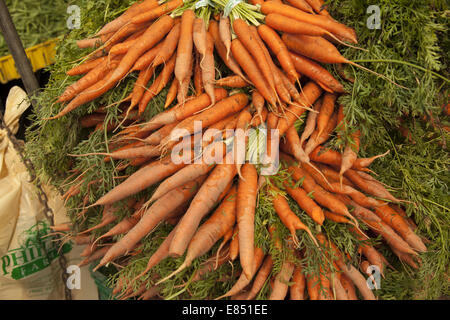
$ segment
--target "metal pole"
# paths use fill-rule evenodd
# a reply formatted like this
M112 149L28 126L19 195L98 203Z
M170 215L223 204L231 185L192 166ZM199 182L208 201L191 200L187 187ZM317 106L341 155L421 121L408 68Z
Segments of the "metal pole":
M16 67L22 79L22 81L29 96L31 96L36 93L40 86L34 73L30 62L27 57L23 46L16 29L13 23L8 9L4 1L5 0L0 0L0 29L4 37L10 51L14 59Z

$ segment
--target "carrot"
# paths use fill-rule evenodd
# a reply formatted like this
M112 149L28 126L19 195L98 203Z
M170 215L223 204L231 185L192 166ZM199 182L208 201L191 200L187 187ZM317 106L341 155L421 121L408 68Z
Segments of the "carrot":
M158 130L148 136L148 137L143 140L145 144L155 145L155 146L159 145L159 144L164 137L168 136L178 123L179 122L175 122L164 126Z
M287 74L291 81L299 82L299 76L295 68L291 57L286 46L282 40L274 30L267 25L261 24L258 28L258 32L264 42L269 46L271 50L276 56L283 69Z
M298 181L300 179L304 178L303 182L302 187L305 191L309 193L314 192L314 201L327 208L331 211L342 215L348 218L358 225L356 219L351 215L346 206L346 205L335 196L321 187L320 185L316 184L313 178L301 168L289 166L289 172L291 172L294 179Z
M306 282L308 295L310 300L319 300L319 292L320 288L319 283L320 279L315 275L308 274L307 276L306 274Z
M227 50L227 57L228 59L230 53L231 47L231 39L230 22L229 18L222 15L220 18L219 25L219 30L220 38Z
M314 131L307 143L305 147L305 152L308 156L317 146L322 144L329 140L331 134L332 134L336 127L337 121L337 115L335 112L327 122L325 127L320 135L317 127L315 131Z
M261 119L263 118L263 110L266 110L266 112L268 111L264 108L265 102L265 101L261 94L256 90L252 92L252 103L256 110L257 114L261 120L261 123L265 121L265 120Z
M182 106L178 108L174 108L163 112L157 115L144 125L143 130L153 130L158 128L164 125L184 120L189 117L208 107L211 103L210 97L206 94L203 94L193 99L188 101ZM222 88L217 88L214 93L217 103L227 97L228 94L226 90Z
M128 110L130 110L134 108L141 100L145 93L146 89L146 87L151 78L154 74L154 68L149 68L142 70L139 74L138 78L135 83L132 94L131 95L131 103Z
M290 187L286 181L284 184L287 192L306 213L314 220L317 224L322 225L325 218L324 213L320 207L308 195L303 189L299 187L294 189Z
M138 300L150 300L154 297L159 294L160 288L157 286L152 286L151 288L147 290L139 296Z
M181 17L180 34L178 44L177 56L175 70L175 76L178 80L178 81L181 86L182 81L187 78L189 72L188 68L191 63L192 59L193 41L193 27L195 18L195 14L193 10L188 10L184 11Z
M179 84L177 80L175 79L174 79L168 91L165 102L164 109L167 109L172 103L175 99L177 95Z
M271 69L264 53L257 40L256 42L249 26L244 20L240 19L236 19L233 23L233 29L242 44L254 59L258 67L268 84L270 89L275 93L275 89L274 78Z
M177 226L175 226L175 227L164 240L158 248L149 259L147 263L145 270L135 277L132 281L132 283L146 274L155 266L161 262L163 260L169 256L169 247L174 235L177 228Z
M427 248L422 241L419 236L416 235L409 226L406 220L394 210L386 203L385 205L375 208L375 212L384 222L390 226L414 249L420 252L426 252Z
M238 63L247 75L257 89L271 105L276 106L276 99L273 94L268 83L258 67L257 63L255 61L251 55L247 50L240 40L236 38L237 39L232 40L231 48L233 55Z
M339 194L344 194L350 196L352 199L354 201L360 205L367 208L375 208L383 206L383 202L380 201L372 198L368 197L362 193L355 189L351 187L346 185L342 185L339 183L333 183L332 182L331 187L332 192Z
M203 255L212 248L212 247L220 238L224 236L229 229L232 228L236 220L236 187L233 186L221 204L210 217L197 231L190 242L187 251L185 259L179 268L163 279L158 282L157 285L169 279L191 265L194 259Z
M344 216L338 214L325 210L323 210L325 218L334 222L338 223L342 223L353 224L349 219Z
M370 265L374 265L378 267L380 271L380 273L384 278L384 272L385 258L372 246L365 243L364 243L359 246L362 253L370 263ZM358 237L359 240L365 240L365 236L364 238L357 230L352 230L354 234Z
M88 257L86 258L78 264L78 267L82 267L101 258L108 252L111 247L111 245L106 245L103 247L98 249L94 252Z
M104 114L94 113L89 115L88 115L81 118L80 120L80 124L82 128L87 128L94 127L98 124L103 122L104 121L106 116Z
M343 40L348 41L352 43L357 43L357 39L356 34L354 30L344 25L326 17L321 16L317 15L312 15L307 13L288 5L277 3L273 1L265 1L261 6L261 12L266 15L273 13L277 13L299 21L305 22L313 25L321 27L332 33L339 38Z
M394 253L399 259L400 261L405 263L415 269L419 269L419 267L416 262L411 255L400 251L394 248L391 248Z
M342 155L342 159L340 171L339 173L340 179L341 185L342 183L343 177L345 172L351 168L357 159L358 157L357 152L358 154L360 143L360 132L359 130L352 134L352 138L354 142L346 146Z
M103 57L98 58L90 60L89 60L67 71L66 74L70 76L82 75L87 73L99 65L106 61L107 57Z
M258 175L255 167L251 164L244 164L242 168L242 178L239 180L236 207L236 216L239 229L239 242L240 260L243 271L246 276L250 280L252 276L252 270L254 251L254 219L256 206L257 190L257 185Z
M327 16L331 18L329 13L328 12L325 8L324 1L322 0L305 0L314 10L317 13L322 15Z
M287 227L291 234L295 245L298 246L298 238L296 234L296 230L302 230L306 231L316 245L318 245L317 241L313 235L308 227L304 224L301 221L295 213L291 210L287 201L282 195L279 194L273 197L272 203L276 212L283 224Z
M215 72L214 49L214 41L212 37L209 32L206 32L205 41L205 52L202 58L202 62L200 63L202 71L202 80L205 91L209 96L211 100L211 105L214 105L216 101L215 94L214 86L215 78Z
M349 298L346 290L342 284L339 278L337 273L333 273L331 276L331 280L332 288L333 292L335 292L334 297L335 295L335 300L349 300Z
M130 19L130 23L134 24L138 24L157 19L158 18L162 19L163 18L168 16L164 14L166 14L183 5L183 0L172 0L168 2L149 10L143 12L135 16Z
M160 184L151 197L150 202L154 201L160 198L164 195L171 190L199 177L207 174L215 167L210 164L197 164L193 163L180 170Z
M119 159L123 160L128 159L132 159L144 157L148 158L155 157L161 154L161 150L156 146L151 145L149 146L141 146L129 149L117 151L115 151L111 153L108 153L102 154L109 157L113 159Z
M214 40L215 47L217 52L222 60L229 69L235 74L246 80L247 80L241 70L239 65L233 57L231 53L227 51L225 44L221 41L220 34L219 25L216 21L212 20L209 23L209 31Z
M234 261L237 257L239 254L239 237L238 226L236 225L233 231L233 233L230 244L230 251L229 256L231 261Z
M350 300L358 300L358 296L357 298L355 287L351 280L344 274L340 273L339 274L340 281L343 287L346 292L347 296L349 299Z
M301 74L306 76L315 81L326 91L332 93L332 92L343 93L345 92L343 85L336 79L324 68L317 63L307 58L297 54L290 52L290 55L293 61L295 67L297 71Z
M298 265L298 266L295 267L291 281L294 283L290 288L290 300L304 300L304 296L306 283L306 279L304 274L302 271L302 267Z
M108 53L109 56L114 56L119 55L126 54L129 49L138 41L140 41L140 37L142 36L145 31L145 28L144 30L140 30L140 31L133 34L124 41L116 44L112 46Z
M233 114L242 110L248 104L248 97L242 93L237 93L220 101L210 108L194 116L188 118L181 122L174 130L170 136L164 141L161 143L163 144L169 141L175 141L188 134L193 134L195 130L195 122L200 121L203 127L207 127Z
M194 87L195 95L197 96L201 95L204 91L202 76L202 71L200 65L200 58L198 54L195 54L195 58L194 75Z
M134 4L120 16L107 24L96 34L98 36L107 34L118 30L126 24L132 16L136 15L140 12L150 10L158 6L158 1L154 0L146 0L142 2Z
M329 122L334 111L334 108L337 97L336 95L328 93L325 93L323 97L322 103L319 112L317 120L316 130L318 131L318 136L320 136Z
M177 94L177 100L179 104L184 105L186 101L189 92L191 80L193 73L193 63L195 62L191 58L189 66L187 67L188 71L187 77L180 82L179 81L179 86Z
M86 89L90 88L105 77L108 73L112 69L117 66L119 61L120 57L112 59L110 65L107 60L102 62L90 71L84 76L80 79L71 85L67 87L58 99L57 102L65 102L70 100L77 96L77 94L82 93Z
M246 300L251 300L255 298L262 288L267 280L272 270L273 266L273 262L272 257L269 255L266 257L253 282L253 284L246 298Z
M174 54L170 59L165 65L163 69L156 79L150 87L144 94L142 98L139 103L139 114L142 114L145 110L150 100L162 91L163 88L167 85L175 67L175 60L176 58Z
M313 111L309 112L307 117L305 127L300 138L300 146L303 146L305 141L309 138L314 131L316 127L318 112L311 112ZM316 111L320 110L322 100L317 100L313 107L313 109Z
M317 85L313 82L308 82L303 88L301 95L301 100L296 102L301 106L307 107L312 106L322 93L322 89ZM295 105L289 107L288 111L285 116L286 117L279 120L277 127L280 136L284 135L287 131L303 113L305 109Z
M292 6L305 12L313 14L314 13L313 9L307 0L287 0L288 3Z
M244 79L237 75L232 75L215 81L215 85L218 86L222 87L239 88L244 88L244 87L248 86L248 84Z
M273 288L269 297L269 300L284 300L288 292L289 288L288 284L292 276L295 267L293 263L289 261L284 261L282 265L280 273L276 276Z
M133 66L131 70L132 71L137 71L137 70L141 71L146 69L150 67L151 64L162 48L164 46L165 42L163 41L161 42L160 42L155 46L149 50L138 59Z
M194 198L188 210L179 222L179 226L170 247L170 256L180 256L184 253L198 226L201 220L216 203L217 199L234 177L236 174L235 166L231 164L218 164L210 174ZM228 163L231 158L230 153L227 157Z
M161 48L156 56L152 62L152 66L155 67L161 64L166 63L173 55L176 51L180 35L181 30L180 32L181 24L177 22L172 29L167 35Z
M176 188L161 198L150 207L144 214L139 222L118 242L114 244L96 268L98 268L112 261L119 256L125 254L129 251L146 235L160 222L177 207L190 200L195 194L205 177L201 177L188 183L184 186Z
M102 41L99 37L97 37L95 38L86 39L78 40L76 41L77 47L81 49L90 48L94 48L99 46L104 43Z
M169 155L162 160L158 160L140 169L124 181L98 200L94 205L99 205L112 204L138 192L158 182L182 168L186 164L174 164L171 160Z
M215 299L216 300L223 299L223 298L235 295L242 291L246 286L250 284L251 280L252 279L248 279L244 272L242 272L239 278L230 290L221 296ZM265 255L262 249L258 247L257 246L254 250L253 264L251 278L253 278L256 273L263 262Z

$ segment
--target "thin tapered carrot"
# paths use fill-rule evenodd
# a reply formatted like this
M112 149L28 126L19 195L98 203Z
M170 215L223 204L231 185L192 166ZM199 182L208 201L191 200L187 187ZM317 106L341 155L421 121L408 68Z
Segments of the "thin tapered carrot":
M272 1L265 1L261 6L261 10L263 14L277 13L285 16L317 26L321 27L332 33L336 36L343 40L348 41L352 43L357 43L357 39L356 34L354 30L344 25L326 17L318 15L312 15L295 8L291 6L279 3Z
M97 153L100 155L104 155L113 159L117 159L121 160L128 159L132 159L144 157L150 158L151 157L155 157L161 154L161 152L157 146L150 145L148 146L138 146L133 148L125 149L117 151L114 151L110 153Z
M134 24L138 24L147 22L162 17L162 18L167 16L166 14L183 5L183 0L172 0L151 9L143 12L135 16L134 16L130 19L130 23Z
M192 56L193 52L193 28L195 17L194 11L188 9L184 11L181 17L181 21L180 25L181 27L178 45L177 56L177 60L175 70L175 76L181 86L182 81L188 76L189 72L188 68L193 58Z
M297 167L293 167L289 167L289 172L291 172L294 179L298 181L303 178L302 188L309 193L314 192L314 201L327 208L331 211L342 215L348 217L351 221L352 219L357 226L358 224L356 220L350 213L347 208L345 204L341 201L333 194L327 191L317 184L314 180L304 169Z
M173 163L169 155L163 159L155 161L139 170L98 200L94 205L99 205L112 204L138 192L158 182L177 171L186 165L185 163L177 164Z
M159 144L164 137L168 136L178 123L176 121L175 123L169 124L164 126L158 130L149 135L147 138L145 138L143 142L146 144L155 145L155 146L159 145Z
M316 127L318 132L318 136L320 136L326 127L332 116L335 108L335 104L337 97L337 96L333 94L325 93L323 97L323 98L320 110L318 115Z
M202 58L202 60L205 54L206 50L206 28L204 19L200 18L196 18L194 21L193 30L193 39L195 47Z
M335 294L334 293L335 300L350 300L346 290L342 284L337 273L336 274L335 272L331 274L331 281L332 289Z
M319 300L319 294L320 288L319 284L320 280L318 276L310 274L309 274L307 275L306 276L306 284L309 300Z
M305 296L306 278L302 270L301 266L297 265L294 270L292 278L293 285L291 285L289 289L290 295L290 300L304 300Z
M280 273L276 277L274 283L273 288L269 297L269 300L284 300L288 292L289 288L289 283L292 277L294 270L295 266L292 262L288 261L284 261L281 268Z
M172 83L170 87L169 88L166 98L164 106L164 109L167 109L173 102L176 99L178 91L179 84L176 78L172 80Z
M273 261L271 256L267 255L253 282L253 284L246 298L246 300L253 300L257 295L263 287L269 276L272 270L273 266Z
M242 176L238 184L238 188L236 208L236 217L239 230L239 242L240 260L243 271L246 276L250 280L252 276L252 269L254 253L254 227L257 192L257 185L258 175L255 167L251 164L245 164L242 168Z
M420 252L426 252L427 249L420 237L416 235L413 231L409 226L406 220L394 210L386 203L384 205L379 207L375 208L375 212L384 222L390 226L414 249Z
M288 193L297 203L314 221L320 225L322 225L325 218L323 210L315 203L313 199L309 197L305 190L299 187L294 189L289 187L287 182L285 182L285 186Z
M231 261L234 261L237 257L239 254L239 234L238 225L236 225L233 231L233 233L230 244L230 249L229 257Z
M308 107L312 106L322 93L322 89L318 85L313 82L308 82L303 88L301 95L301 100L297 101L298 105L293 105L289 107L284 118L281 118L277 126L280 136L284 135L289 128L293 125L304 112L306 109L299 107L302 106Z
M324 68L317 63L307 58L295 53L290 52L294 65L296 69L300 74L304 75L317 82L325 91L330 92L344 93L345 90L342 84L335 78Z
M215 94L214 86L215 78L215 72L214 49L214 41L212 37L209 32L206 32L205 41L205 53L202 59L200 64L202 72L202 78L203 86L205 91L209 96L211 100L211 105L214 105L216 101Z
M326 9L325 8L324 1L320 0L305 0L314 10L317 13L326 16L330 17L330 15Z
M250 284L251 280L252 279L248 279L244 272L242 272L239 278L236 282L231 289L224 294L214 300L219 300L224 298L227 297L235 295L242 291L246 286ZM261 248L257 247L254 250L252 273L251 278L253 278L263 262L265 256L264 252Z
M318 245L317 241L313 235L310 230L306 225L302 223L298 216L291 210L287 201L284 196L279 194L273 197L272 203L277 214L282 222L290 232L293 238L294 243L297 247L298 243L298 238L296 234L296 230L303 230L307 232L314 244Z
M153 68L148 68L143 70L139 73L139 74L138 78L135 83L132 94L131 95L131 102L128 110L134 109L133 108L137 105L138 105L145 93L147 85L150 80L154 74L155 69Z
M337 120L337 113L333 113L329 120L327 122L323 130L319 135L319 131L317 127L315 131L314 131L307 143L304 150L307 155L309 155L317 146L322 144L329 140L330 137L333 132L336 128ZM319 115L320 117L320 112Z
M193 134L195 130L195 122L201 122L203 127L207 127L233 114L242 110L248 104L248 98L246 94L241 93L237 93L220 101L210 108L194 116L192 116L184 120L177 126L169 137L162 144L169 141L175 141L187 134Z
M306 121L305 127L300 138L300 146L303 146L304 142L309 138L314 131L316 127L318 112L309 112ZM313 109L316 111L320 110L322 100L317 100L313 107Z
M313 9L309 3L305 0L287 0L288 3L292 6L305 12L313 14L314 13Z
M180 35L180 27L181 29L180 23L176 23L172 29L167 35L161 48L158 53L155 57L151 64L154 67L156 67L167 62L173 55L176 51Z
M345 172L351 168L357 159L358 157L358 153L360 145L360 134L361 134L359 130L358 130L352 134L352 137L353 143L350 143L346 146L342 155L342 160L339 174L340 176L340 181L342 184L343 177Z
M229 184L236 174L235 166L232 164L223 163L225 164L218 164L209 175L207 179L202 186L192 201L190 207L180 221L179 226L170 247L170 252L171 256L181 256L185 251L189 243L196 231L201 220L216 203L221 194ZM226 162L230 162L231 158L230 152L227 156L228 158Z
M193 237L188 246L186 256L184 261L179 268L166 277L159 281L157 285L169 279L191 265L194 259L203 255L210 250L217 241L224 236L229 229L232 228L236 220L236 186L233 186L228 193L220 205L204 224L202 224Z
M116 44L112 46L108 53L109 56L112 56L126 54L129 49L138 41L142 41L141 37L145 31L145 29L143 29L133 34L124 41Z
M220 18L219 25L219 30L220 38L227 50L227 56L228 58L230 53L231 47L231 37L232 39L230 27L230 22L229 18L222 15Z
M164 41L162 41L142 55L135 63L132 68L131 71L135 71L139 70L140 71L148 69L151 64L163 46L164 45Z
M172 123L177 121L181 121L191 116L208 107L212 103L210 98L207 94L203 94L193 99L189 100L182 106L165 111L159 114L154 117L148 122L144 124L143 130L153 130L158 128L164 125ZM222 100L228 96L228 92L222 88L215 88L215 95L217 103Z
M108 251L111 247L111 245L106 245L98 249L90 255L90 256L86 258L78 264L78 267L82 267L103 257Z
M286 72L288 77L293 81L299 82L299 76L294 66L292 59L286 46L282 40L274 30L267 25L261 24L258 28L258 32L264 42L268 45L272 52L276 55L278 60L281 65L283 70Z
M385 259L380 252L379 252L372 246L366 243L362 243L359 247L362 253L370 263L372 265L374 265L378 267L380 271L380 273L384 278L384 273ZM362 241L367 239L356 229L351 229L351 230L355 235L358 239Z
M248 86L248 83L238 75L234 75L223 78L219 79L220 80L215 81L215 85L218 86L222 87L239 88L243 88Z
M195 54L195 58L194 75L194 87L195 95L197 96L201 95L204 91L202 76L202 71L200 65L200 59L199 54Z
M400 261L405 263L417 270L418 268L419 270L419 266L411 255L400 251L394 248L391 248L394 253L399 259Z
M349 299L350 300L358 300L355 287L353 283L345 274L339 273L339 275L340 281L343 287L346 292L347 296Z
M112 261L119 256L125 254L129 251L160 222L177 207L190 200L194 196L205 177L201 177L183 186L176 188L161 198L156 202L145 212L140 220L121 240L114 244L96 268L98 268Z
M156 189L151 198L150 201L156 200L171 190L186 183L187 182L197 178L197 177L208 174L214 167L213 165L209 164L197 164L193 163L183 168L167 179Z
M244 71L257 89L271 105L276 106L276 99L273 93L270 88L269 84L266 80L255 61L251 55L239 39L235 38L232 42L231 48L233 55L240 66Z
M95 59L89 60L67 71L66 74L70 76L82 75L87 73L105 61L106 61L107 57L105 56L106 57L102 57Z
M154 0L146 0L140 3L136 3L131 6L121 15L119 17L108 23L96 34L98 36L106 34L117 31L122 27L128 22L130 18L143 11L150 10L158 6L158 1Z
M78 40L76 41L77 47L81 49L90 48L94 48L100 46L104 42L98 37L94 38Z
M248 141L248 135L249 125L252 119L252 115L247 108L243 110L239 114L235 128L235 136L233 150L235 157L235 161L238 175L242 178L241 169L246 160L246 153Z
M57 101L58 102L64 102L68 101L72 99L85 90L95 85L98 81L103 80L108 73L115 67L117 66L120 59L119 57L113 59L109 62L105 60L98 65L90 71L84 76L80 79L71 85L66 88Z
M325 218L329 220L333 221L337 223L340 223L353 224L349 219L344 216L331 212L327 210L323 210Z
M150 100L160 93L163 89L168 83L175 67L175 62L176 58L174 54L165 65L161 72L150 87L150 88L146 90L141 99L139 103L139 114L142 114L146 109Z
M256 90L252 92L252 103L256 110L257 114L261 120L261 122L264 122L266 120L262 120L263 109L264 110L268 111L264 108L265 102L265 101L262 95Z
M192 59L191 58L189 66L187 67L188 71L186 78L184 78L180 83L179 81L179 86L177 94L177 99L178 103L182 105L186 103L186 102L190 87L192 75L193 75L193 66L194 60Z
M276 93L273 74L270 67L265 55L258 41L254 37L247 22L241 19L236 19L233 23L233 29L239 39L243 45L251 55L256 63L258 67L268 84L271 90Z

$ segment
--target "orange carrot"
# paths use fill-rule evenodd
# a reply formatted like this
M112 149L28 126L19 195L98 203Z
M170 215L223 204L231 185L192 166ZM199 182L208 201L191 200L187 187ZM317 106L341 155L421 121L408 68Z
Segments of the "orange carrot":
M228 58L230 53L231 47L231 37L232 39L230 28L230 21L228 17L221 16L219 24L219 30L220 38L227 50L227 56Z
M229 184L236 174L235 166L231 164L223 163L225 164L218 164L210 174L196 195L187 211L180 221L179 226L170 247L170 252L171 256L181 256L185 251L189 243L196 231L201 220L216 203L220 195ZM229 163L232 155L228 154L228 158L225 162Z
M347 296L349 299L350 300L358 300L358 296L357 298L355 287L351 280L344 274L339 273L339 275L340 281L343 287L346 292Z
M146 211L141 219L121 240L114 244L96 268L104 265L112 261L117 257L124 254L129 251L146 235L160 222L170 213L179 206L192 199L205 177L201 177L181 187L176 188L161 198L156 202Z
M179 84L177 80L178 79L174 79L168 91L165 102L164 109L166 109L170 106L177 96L178 88Z
M271 69L264 53L261 47L258 42L254 38L251 32L248 23L241 19L236 19L233 23L233 29L242 44L254 59L258 67L268 84L274 93L275 89L274 78Z
M233 231L233 235L231 239L230 245L230 249L229 257L231 261L234 261L237 257L239 254L239 237L238 226L236 225Z
M80 75L88 73L90 71L105 61L106 61L107 57L105 56L106 57L102 57L95 59L89 60L75 67L74 67L66 72L67 75L72 76Z
M160 42L155 46L149 50L138 59L133 66L131 70L132 71L137 71L137 70L141 71L147 69L151 64L165 43L163 40L162 42Z
M258 32L261 37L266 44L270 47L271 51L275 54L283 69L287 74L291 81L299 82L299 76L295 68L291 57L285 44L274 30L267 25L261 24L258 28Z
M360 132L359 130L352 134L353 142L355 143L352 143L346 146L342 155L342 159L340 171L339 176L340 174L340 181L342 185L342 180L345 172L351 168L357 159L358 157L357 152L358 154L360 143Z
M269 297L269 300L284 300L288 292L289 288L288 284L290 281L295 267L293 263L289 261L284 261L282 265L280 273L276 276L273 288Z
M187 78L189 72L188 68L192 61L193 39L193 28L195 17L194 11L188 9L184 11L181 17L180 32L175 70L175 75L178 81L181 86L182 81Z
M251 300L255 298L262 288L267 280L272 270L273 266L273 262L272 257L269 255L266 257L253 282L253 284L246 298L246 300Z
M288 3L292 6L305 12L314 14L313 8L310 5L306 0L287 0Z
M227 51L225 44L221 41L220 34L219 25L216 21L212 20L209 23L209 31L214 40L215 47L219 55L222 60L231 71L235 74L240 76L244 79L246 79L241 70L239 65L233 57L231 53Z
M287 181L285 183L286 190L289 194L297 203L314 221L320 225L322 225L325 218L324 213L320 207L308 195L303 189L299 187L294 189L289 187Z
M179 268L163 279L158 282L157 285L165 281L190 266L194 259L203 255L212 248L212 247L220 238L224 236L227 231L235 225L236 217L236 188L234 185L220 205L211 216L197 231L190 242L187 251L185 259Z
M168 61L176 51L180 35L180 27L181 29L180 23L177 23L167 35L161 48L156 56L152 62L152 66L155 67Z
M304 300L305 289L306 283L306 279L301 266L296 266L293 273L292 280L290 280L294 283L290 288L290 300Z
M308 227L304 224L301 221L295 213L291 210L287 201L284 196L279 194L273 197L272 203L277 214L282 222L290 232L293 238L294 243L297 247L298 243L298 238L296 234L296 230L303 230L307 232L313 242L317 245L317 241L313 235Z
M204 91L202 76L202 71L200 65L200 58L198 54L195 54L195 58L194 75L194 87L195 95L197 96L201 95Z
M232 42L231 48L233 55L238 63L247 75L257 89L271 105L276 106L276 99L273 94L268 83L258 67L255 61L251 55L239 39L235 38Z
M215 85L218 86L222 87L239 88L244 88L244 87L248 86L248 84L244 79L237 75L232 75L215 81Z
M254 251L254 224L257 193L257 185L258 175L255 167L251 164L244 164L242 168L242 178L239 180L237 197L236 210L237 211L236 216L239 229L239 242L240 260L243 271L246 276L250 280L252 276L252 270Z
M329 122L334 111L335 101L336 103L337 96L333 94L325 93L323 97L322 103L319 112L317 120L317 125L318 136L320 136Z
M170 1L152 9L145 11L144 12L132 17L130 21L130 23L134 24L138 24L157 19L158 18L162 19L163 18L168 16L164 14L166 14L183 5L183 0L172 0Z
M339 38L343 40L351 42L357 44L357 39L356 34L354 30L344 25L326 17L322 16L309 14L293 7L288 5L283 4L272 1L266 1L261 5L261 9L262 13L266 15L272 13L276 13L304 22L317 26L321 27L332 33Z
M322 144L329 140L331 134L332 134L336 127L337 121L337 115L335 112L327 122L323 131L319 134L318 128L314 131L307 143L305 147L305 152L308 156L317 146ZM320 112L319 115L320 117Z
M215 78L215 72L214 49L214 41L212 37L209 32L206 32L205 41L205 53L200 64L202 71L202 80L205 91L209 96L211 100L211 105L214 105L216 102L214 86Z

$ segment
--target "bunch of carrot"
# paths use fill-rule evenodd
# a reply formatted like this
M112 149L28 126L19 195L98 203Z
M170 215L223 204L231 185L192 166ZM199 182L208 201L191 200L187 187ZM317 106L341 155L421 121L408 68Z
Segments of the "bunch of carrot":
M309 216L318 229L327 220L348 225L349 229L361 243L359 251L364 260L359 267L364 274L368 265L378 266L382 274L388 262L375 247L364 243L370 238L362 229L368 227L370 234L380 235L401 260L418 269L418 253L427 251L423 240L414 233L415 226L386 187L370 175L369 165L379 157L359 158L361 133L355 130L341 152L328 149L324 146L336 133L341 140L348 130L343 107L336 102L345 87L320 64L353 63L341 56L333 43L357 43L355 31L331 18L320 0L272 1L249 1L265 15L263 22L246 20L244 16L214 12L213 19L198 16L195 6L174 0L162 3L155 0L146 0L136 3L118 18L104 26L94 38L78 41L79 48L94 47L83 62L66 73L71 76L82 75L80 79L66 89L56 102L67 105L52 119L59 118L104 94L134 72L138 76L133 89L126 99L117 102L122 113L118 121L104 128L108 105L80 119L82 127L98 130L117 131L109 142L110 153L103 153L104 161L121 160L118 172L132 166L136 171L88 207L89 197L84 197L80 221L84 221L87 209L102 206L102 220L95 226L78 233L74 238L78 243L87 244L82 265L99 260L96 269L139 252L142 240L162 223L173 224L173 230L149 259L146 270L134 279L122 279L114 290L124 298L137 297L148 299L154 297L166 280L190 266L196 259L208 253L213 256L202 273L239 258L242 273L232 288L221 297L254 299L269 278L271 285L270 299L304 299L306 287L309 299L355 299L355 285L364 299L375 299L360 271L346 263L346 252L342 252L323 234L308 226L288 202L293 201ZM298 238L305 236L333 262L319 267L324 274L306 274L302 265L288 259L283 264L280 272L273 275L273 257L255 244L255 218L258 213L258 195L270 197L273 211L291 236L286 239L274 239L278 249L287 246L294 256L309 255ZM279 153L286 177L280 184L275 177L261 175L263 165L248 162L248 139L237 139L257 127L276 130L267 132L267 158L272 166L277 166L275 159ZM184 262L173 273L153 279L150 289L142 278L164 259L184 256ZM164 111L147 120L142 116L150 101L161 92L168 87ZM84 178L80 175L64 195L66 200L79 194ZM195 147L199 142L205 152L214 155L214 162L196 161ZM215 52L232 74L217 80ZM126 206L133 213L119 222L116 204L127 199ZM201 130L215 129L214 134L196 142L197 122L203 123ZM156 189L139 201L129 200L151 187ZM295 123L307 112L302 132L295 130ZM89 235L105 227L110 229L95 239ZM177 163L173 158L174 152L187 161ZM280 142L280 150L271 150L275 142ZM217 253L211 249L221 240ZM102 181L88 181L90 187Z

